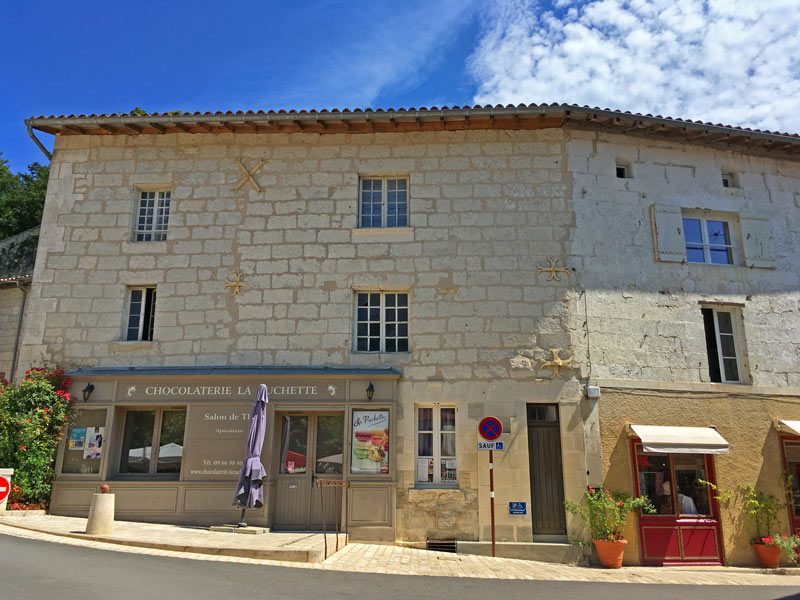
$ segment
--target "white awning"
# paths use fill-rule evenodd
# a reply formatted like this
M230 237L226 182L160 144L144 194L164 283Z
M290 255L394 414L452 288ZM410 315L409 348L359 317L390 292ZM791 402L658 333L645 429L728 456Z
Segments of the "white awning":
M641 439L644 451L654 453L717 454L726 454L729 450L729 444L716 430L710 427L690 427L629 425L630 431Z
M800 421L792 420L778 420L778 430L795 435L800 435Z

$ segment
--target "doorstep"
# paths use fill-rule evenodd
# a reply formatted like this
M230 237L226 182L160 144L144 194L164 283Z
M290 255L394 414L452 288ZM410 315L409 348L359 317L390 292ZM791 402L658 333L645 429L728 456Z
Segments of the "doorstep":
M587 564L582 547L566 543L542 542L496 542L496 557L528 560L558 564L579 565ZM456 541L456 553L486 556L491 556L491 541Z
M213 532L205 528L124 521L115 521L113 534L109 536L88 535L84 533L87 519L83 518L42 515L11 516L7 513L0 517L0 524L71 538L89 540L128 546L212 555L305 563L318 563L325 560L326 542L323 534L314 532L282 533L271 532L260 535L239 535L223 532ZM344 534L337 535L327 534L327 557L346 545L348 537Z

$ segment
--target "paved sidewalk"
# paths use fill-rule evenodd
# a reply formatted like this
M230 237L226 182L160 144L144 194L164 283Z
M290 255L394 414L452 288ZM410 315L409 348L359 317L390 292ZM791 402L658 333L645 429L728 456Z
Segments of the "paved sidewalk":
M49 516L9 517L0 517L0 535L5 535L107 550L187 559L220 561L259 565L268 565L331 571L473 578L573 581L591 582L706 585L763 585L800 587L800 574L767 574L756 569L742 569L726 567L712 568L661 568L627 567L617 570L607 570L521 560L443 553L386 545L351 543L323 562L303 563L240 557L127 546L101 541L64 536L63 531L83 531L85 519ZM133 524L142 531L156 532L160 535L173 534L184 528L174 526L119 523L120 527Z

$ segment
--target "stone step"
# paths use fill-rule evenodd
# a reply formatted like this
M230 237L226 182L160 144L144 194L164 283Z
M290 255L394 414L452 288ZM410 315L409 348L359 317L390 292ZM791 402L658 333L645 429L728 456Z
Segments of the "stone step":
M584 549L579 546L566 543L538 542L496 542L496 557L529 560L560 564L585 564ZM456 541L457 553L487 556L491 556L491 541Z

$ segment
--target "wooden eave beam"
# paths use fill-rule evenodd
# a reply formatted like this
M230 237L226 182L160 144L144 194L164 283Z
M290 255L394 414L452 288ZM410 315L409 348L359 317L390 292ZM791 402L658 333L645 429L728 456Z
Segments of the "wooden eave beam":
M201 132L205 133L209 133L213 131L212 129L207 123L203 122L197 122L196 121L195 126L200 129Z
M239 123L239 124L248 131L252 133L258 133L258 129L251 123L246 121L243 121Z
M110 125L106 124L98 124L98 127L102 130L109 133L114 134L118 134L119 132L117 129Z
M161 125L157 123L152 123L152 122L147 124L150 128L154 129L160 134L164 134L166 130L166 128Z
M73 132L79 134L88 134L87 130L80 126L76 125L63 125L62 128L65 129L69 132Z
M194 131L189 127L186 124L178 122L176 122L172 124L177 128L184 132L189 133L194 133Z
M143 129L140 125L136 124L130 124L130 123L125 125L125 127L129 129L135 133L137 135L142 133Z

